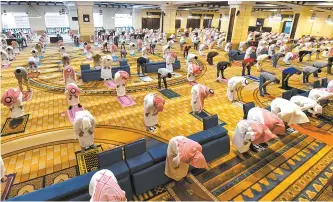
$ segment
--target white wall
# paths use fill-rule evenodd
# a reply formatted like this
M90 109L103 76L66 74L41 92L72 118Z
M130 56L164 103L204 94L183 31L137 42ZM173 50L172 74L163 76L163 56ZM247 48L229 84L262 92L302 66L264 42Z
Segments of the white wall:
M62 8L62 6L50 6L52 5L47 6L43 6L33 5L36 10L42 17L43 18L29 18L30 27L35 30L40 31L46 30L44 14L47 12L52 12L59 13L59 10L63 9ZM71 17L77 17L77 9L74 7L70 7L69 11L66 7L64 7L66 11L68 14L70 28L73 30L77 30L79 29L79 25L77 21L73 22ZM1 10L6 10L6 12L27 12L28 8L28 5L1 5Z
M132 11L132 9L122 8L110 8L102 7L103 15L103 27L106 29L114 29L115 27L115 19L113 18L114 14L130 14ZM100 8L98 7L94 7L93 10L94 13L99 13Z

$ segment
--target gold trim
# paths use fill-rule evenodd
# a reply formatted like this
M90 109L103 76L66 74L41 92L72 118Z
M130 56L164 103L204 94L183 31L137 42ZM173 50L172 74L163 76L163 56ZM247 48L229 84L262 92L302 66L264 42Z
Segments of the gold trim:
M193 182L203 191L213 200L216 201L220 201L220 200L216 198L218 197L216 197L208 190L191 174L188 174L187 177L190 177L188 178L192 179Z

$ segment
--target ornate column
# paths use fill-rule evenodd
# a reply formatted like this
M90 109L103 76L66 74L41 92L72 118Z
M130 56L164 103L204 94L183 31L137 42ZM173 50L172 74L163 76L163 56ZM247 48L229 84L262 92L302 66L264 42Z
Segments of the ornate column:
M93 7L94 3L90 1L78 1L76 2L78 13L78 18L80 35L85 41L89 40L90 36L93 35L94 35L94 28L93 11Z
M163 20L161 25L161 27L163 23L163 28L164 32L168 34L168 35L173 34L176 32L175 27L176 18L176 14L178 6L172 5L164 4L160 7L164 15Z

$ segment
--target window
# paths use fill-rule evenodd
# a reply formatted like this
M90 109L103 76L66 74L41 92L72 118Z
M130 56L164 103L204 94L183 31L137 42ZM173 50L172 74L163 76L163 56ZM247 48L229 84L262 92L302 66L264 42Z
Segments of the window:
M131 28L132 24L132 16L129 14L115 14L114 18L115 22L115 27L126 27L130 26Z
M29 19L27 14L25 13L7 13L5 16L3 13L2 18L2 22L3 28L9 29L22 28L30 28Z
M66 14L61 14L61 15L58 13L46 13L45 16L45 23L47 28L67 27L69 27L68 15Z
M103 27L103 15L100 15L100 13L94 13L93 15L94 23L94 27Z

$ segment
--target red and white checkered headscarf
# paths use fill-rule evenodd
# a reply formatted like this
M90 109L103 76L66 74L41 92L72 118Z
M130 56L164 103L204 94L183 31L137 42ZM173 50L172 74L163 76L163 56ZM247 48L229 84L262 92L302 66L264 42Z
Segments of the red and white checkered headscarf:
M104 169L95 173L92 178L90 182L89 189L89 193L91 196L90 202L104 201L127 201L125 194L125 192L120 188L114 175L110 170Z

